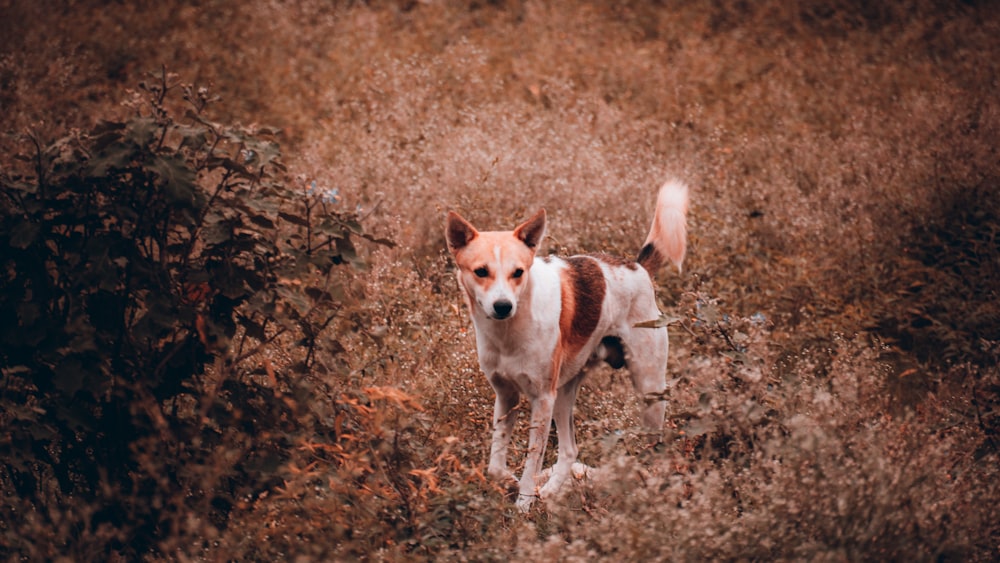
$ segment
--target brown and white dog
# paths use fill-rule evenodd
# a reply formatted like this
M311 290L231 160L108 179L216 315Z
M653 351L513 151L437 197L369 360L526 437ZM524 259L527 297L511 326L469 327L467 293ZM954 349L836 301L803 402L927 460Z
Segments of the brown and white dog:
M588 367L604 361L616 368L628 366L635 391L647 402L641 419L647 431L660 432L663 422L668 343L667 328L636 328L636 324L659 318L653 280L667 258L680 269L686 250L686 215L688 207L688 188L678 181L668 181L659 191L651 229L635 261L599 254L567 257L535 256L545 233L546 219L544 208L512 231L481 232L455 212L448 212L446 236L448 246L458 267L458 279L474 324L480 365L496 393L488 474L497 479L515 479L507 464L507 452L521 394L527 397L531 410L529 444L523 473L518 486L517 508L527 511L536 497L545 498L558 491L571 472L578 455L572 412L576 395ZM539 490L535 487L553 417L558 432L558 457L547 483Z

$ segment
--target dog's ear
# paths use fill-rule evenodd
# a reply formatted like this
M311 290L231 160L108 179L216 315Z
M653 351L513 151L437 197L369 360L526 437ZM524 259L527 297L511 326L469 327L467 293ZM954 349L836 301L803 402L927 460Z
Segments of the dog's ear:
M514 236L522 241L525 245L534 250L537 248L543 238L545 233L546 213L544 209L541 209L532 217L517 227L514 231Z
M453 211L449 211L447 218L446 238L448 247L453 254L466 246L478 235L478 231L467 221L459 215Z

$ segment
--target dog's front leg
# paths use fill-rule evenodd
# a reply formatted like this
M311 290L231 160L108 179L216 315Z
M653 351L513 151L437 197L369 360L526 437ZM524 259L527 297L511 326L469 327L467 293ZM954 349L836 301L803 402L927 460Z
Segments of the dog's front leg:
M578 456L578 447L576 441L573 420L573 409L578 389L583 379L582 373L559 389L554 405L553 414L558 435L558 455L556 464L553 466L549 479L540 491L539 496L544 500L558 491L571 473Z
M519 483L519 493L516 507L522 512L527 512L538 495L536 484L536 478L541 469L551 424L554 403L554 399L551 394L544 394L531 399L531 425L529 431L529 441L524 470Z
M517 483L514 474L508 469L507 454L509 445L518 414L517 406L520 399L520 394L515 386L498 378L492 378L491 383L496 393L493 421L493 431L489 463L487 471L490 476L500 482L509 480Z

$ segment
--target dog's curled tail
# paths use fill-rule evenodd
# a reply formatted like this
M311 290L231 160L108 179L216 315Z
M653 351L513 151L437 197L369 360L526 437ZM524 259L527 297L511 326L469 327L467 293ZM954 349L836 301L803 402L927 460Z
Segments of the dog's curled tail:
M658 195L652 225L648 236L639 253L636 262L649 272L654 277L665 261L669 259L680 271L686 253L687 239L686 217L689 203L688 188L684 183L676 180L668 180L661 188Z

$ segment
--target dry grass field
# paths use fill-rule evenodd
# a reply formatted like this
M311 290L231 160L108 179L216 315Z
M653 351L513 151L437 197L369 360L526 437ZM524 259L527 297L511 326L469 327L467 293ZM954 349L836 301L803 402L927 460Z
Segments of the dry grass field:
M287 369L301 359L297 338L277 338L261 349L245 385L311 404L308 416L283 423L267 478L240 483L231 470L267 447L259 432L223 434L214 453L145 488L110 483L86 501L49 484L43 466L0 471L0 554L6 560L602 560L998 560L1000 548L1000 6L991 1L870 3L855 0L731 2L418 1L328 2L195 0L157 3L84 0L59 4L0 0L0 173L16 169L34 137L48 141L134 111L139 83L166 70L221 97L208 109L216 121L277 126L289 187L320 194L338 211L357 214L367 233L395 244L356 243L367 268L338 271L343 303L322 337L331 342L310 374ZM543 206L551 221L543 253L607 252L633 257L646 233L657 187L670 176L692 185L689 252L684 272L661 271L658 297L670 317L669 405L661 444L646 449L636 435L638 404L625 374L604 368L590 375L576 405L582 461L596 468L593 477L566 485L562 496L519 516L504 491L484 478L493 397L476 361L474 339L443 241L443 215L452 208L481 226L505 230ZM24 394L0 342L0 398L6 410ZM197 401L213 384L211 370L186 392ZM150 523L128 517L136 505L149 505ZM107 515L100 499L117 499L124 512ZM523 424L513 449L517 464L526 445ZM5 453L18 447L0 432Z

